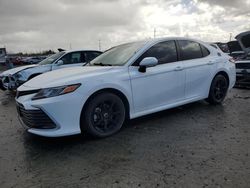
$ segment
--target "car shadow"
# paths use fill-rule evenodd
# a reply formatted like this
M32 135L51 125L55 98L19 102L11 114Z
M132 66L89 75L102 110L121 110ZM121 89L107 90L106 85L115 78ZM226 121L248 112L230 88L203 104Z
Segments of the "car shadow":
M32 135L24 131L20 138L21 140L21 146L20 151L24 153L24 158L25 166L30 169L35 169L40 168L41 165L46 166L45 162L52 166L62 162L67 163L81 159L83 163L90 164L102 164L103 158L107 159L112 165L112 159L117 160L124 160L132 156L138 149L143 151L143 147L147 146L146 150L151 148L153 143L164 143L164 145L173 145L173 140L177 140L181 138L183 143L193 143L197 137L203 137L202 134L198 134L195 138L189 131L198 126L197 125L191 116L195 117L200 112L206 116L206 112L209 111L213 114L223 114L224 108L223 106L216 106L208 105L206 102L200 101L175 108L144 116L142 117L127 121L119 133L106 138L98 139L86 134L81 134L73 136L54 138L49 138ZM191 119L191 124L185 124L186 119ZM205 128L209 126L208 124Z
M116 134L109 137L103 138L96 138L90 135L86 134L81 134L70 136L69 136L54 138L43 137L31 134L27 132L23 133L24 144L36 148L38 145L41 149L41 146L47 149L53 148L51 149L66 147L68 146L86 144L92 142L99 142L106 141L115 136L115 137L119 137L119 134L124 132L131 131L129 130L140 126L144 126L145 123L153 124L154 121L164 118L164 120L171 116L175 116L179 114L184 113L191 111L195 111L205 107L210 108L217 108L218 110L218 106L215 107L210 105L203 101L198 101L200 102L196 102L188 104L178 107L162 111L147 115L137 118L131 120L127 120L121 130Z

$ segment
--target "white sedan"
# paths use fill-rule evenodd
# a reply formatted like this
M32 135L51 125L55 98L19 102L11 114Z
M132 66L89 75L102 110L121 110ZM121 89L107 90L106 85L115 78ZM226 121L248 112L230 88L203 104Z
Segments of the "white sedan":
M15 90L21 85L27 81L43 73L59 69L70 67L78 66L82 66L96 57L102 53L103 52L92 50L71 50L67 51L62 51L50 56L42 61L38 64L34 65L29 65L17 67L3 72L0 75L0 89L3 90Z
M113 134L120 130L126 118L130 119L200 100L206 99L210 104L219 104L223 102L228 90L234 86L235 80L235 65L233 61L229 56L218 51L210 45L200 41L186 38L165 38L148 41L144 41L129 43L117 46L110 49L90 62L89 66L69 68L50 72L39 76L27 82L18 89L16 99L18 112L20 120L30 133L47 137L54 137L70 135L81 133L88 133L98 137L105 137Z

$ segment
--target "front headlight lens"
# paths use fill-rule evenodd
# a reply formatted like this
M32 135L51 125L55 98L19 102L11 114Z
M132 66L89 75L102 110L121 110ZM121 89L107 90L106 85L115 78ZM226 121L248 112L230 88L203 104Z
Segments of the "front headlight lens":
M81 84L73 84L75 85L70 85L57 87L42 89L31 99L34 100L42 99L46 98L53 97L57 96L62 95L73 92L79 87L80 87Z

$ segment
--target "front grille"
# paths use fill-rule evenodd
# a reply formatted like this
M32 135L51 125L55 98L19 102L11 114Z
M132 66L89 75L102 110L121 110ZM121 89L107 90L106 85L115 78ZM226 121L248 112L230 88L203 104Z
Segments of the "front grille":
M26 126L31 128L46 129L51 129L56 127L55 123L40 109L38 110L26 110L22 104L18 103L17 106L17 110L19 115L23 122Z
M236 69L250 69L250 63L236 63Z
M28 95L36 93L40 92L39 91L39 89L35 90L31 90L25 91L17 91L16 94L16 98L19 98L21 96Z

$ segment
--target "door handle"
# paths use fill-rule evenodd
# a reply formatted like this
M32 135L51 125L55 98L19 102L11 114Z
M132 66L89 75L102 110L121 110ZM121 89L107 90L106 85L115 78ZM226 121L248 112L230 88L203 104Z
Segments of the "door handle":
M178 66L173 70L178 71L182 71L184 69L180 66Z
M212 65L216 62L214 61L212 61L212 60L208 62L207 65Z

